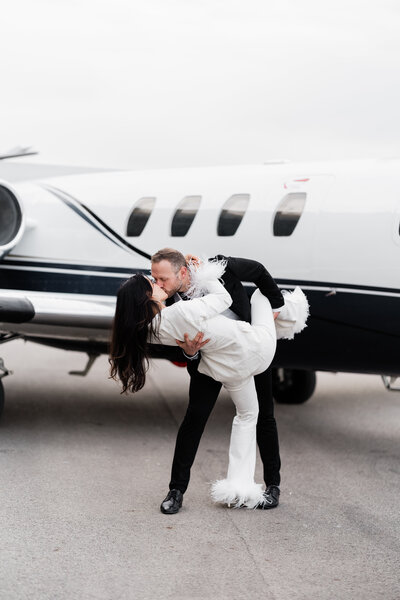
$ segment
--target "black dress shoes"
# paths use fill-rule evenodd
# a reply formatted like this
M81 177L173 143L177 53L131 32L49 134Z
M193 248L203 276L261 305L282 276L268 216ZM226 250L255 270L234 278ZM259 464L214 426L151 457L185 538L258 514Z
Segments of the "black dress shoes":
M176 489L171 489L168 494L161 504L160 509L162 513L167 514L176 514L180 509L182 507L183 495L181 491Z
M270 485L263 493L263 501L259 504L258 504L257 508L262 509L269 509L278 506L279 502L280 490L278 486L274 485Z

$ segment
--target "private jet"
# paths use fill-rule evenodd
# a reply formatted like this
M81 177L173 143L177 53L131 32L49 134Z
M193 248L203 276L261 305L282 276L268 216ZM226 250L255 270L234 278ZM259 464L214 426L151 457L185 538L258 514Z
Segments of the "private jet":
M283 290L300 286L308 297L311 313L307 328L292 341L280 340L274 362L274 394L277 402L302 403L313 394L316 370L379 374L388 389L396 389L395 382L400 373L400 275L398 267L400 251L400 160L356 161L301 163L275 162L261 165L131 171L62 172L52 176L10 177L0 182L0 343L18 339L88 354L87 366L78 374L86 374L96 357L107 351L116 293L121 283L135 272L149 273L151 253L165 246L201 256L225 255L252 258L264 264ZM153 356L181 363L180 349L155 347ZM9 373L4 361L0 360L0 378ZM0 379L0 406L4 404L4 390Z

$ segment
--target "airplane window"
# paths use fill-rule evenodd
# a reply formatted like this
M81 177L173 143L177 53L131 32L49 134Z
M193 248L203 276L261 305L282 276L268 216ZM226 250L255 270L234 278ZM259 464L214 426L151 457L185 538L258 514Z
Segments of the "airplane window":
M199 208L201 201L201 196L186 196L179 204L172 220L171 227L171 236L178 237L182 237L187 234L194 220Z
M306 193L288 193L282 200L279 205L275 214L273 225L273 232L274 236L290 236L293 232L297 225L303 212L306 200Z
M248 207L250 196L249 194L237 194L231 196L224 204L220 215L217 230L217 236L233 236L236 232Z
M128 221L127 230L127 236L131 237L135 237L140 236L146 225L155 206L156 198L152 197L143 197L138 201L133 209Z

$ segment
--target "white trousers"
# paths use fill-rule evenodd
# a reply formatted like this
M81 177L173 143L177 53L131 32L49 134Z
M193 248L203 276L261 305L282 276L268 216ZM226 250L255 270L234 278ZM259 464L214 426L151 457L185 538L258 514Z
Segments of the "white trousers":
M249 377L244 380L232 382L224 382L224 385L229 392L236 408L236 414L233 420L230 442L227 478L213 483L211 493L214 501L253 508L262 500L262 484L255 484L254 477L256 458L256 428L259 409L254 377ZM251 299L252 315L252 325L260 330L262 338L267 340L270 347L266 353L266 361L261 368L257 368L254 374L264 371L269 365L272 360L276 346L276 339L275 326L271 306L267 298L256 289Z

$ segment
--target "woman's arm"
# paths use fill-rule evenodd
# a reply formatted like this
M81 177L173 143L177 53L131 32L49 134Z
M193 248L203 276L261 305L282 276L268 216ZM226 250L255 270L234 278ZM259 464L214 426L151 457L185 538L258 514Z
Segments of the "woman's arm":
M216 280L204 282L204 288L208 293L203 297L185 301L182 300L164 308L159 315L160 322L158 332L158 338L155 343L171 345L180 345L178 342L183 339L186 333L191 336L195 335L204 328L204 321L213 317L227 309L231 305L232 300L230 295L219 281Z
M212 280L205 282L204 286L207 292L205 296L186 301L179 302L174 305L184 316L192 321L199 319L205 319L210 318L225 311L232 303L232 298L225 288L219 280Z

